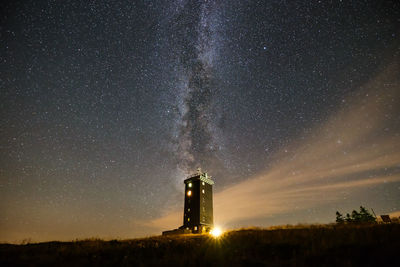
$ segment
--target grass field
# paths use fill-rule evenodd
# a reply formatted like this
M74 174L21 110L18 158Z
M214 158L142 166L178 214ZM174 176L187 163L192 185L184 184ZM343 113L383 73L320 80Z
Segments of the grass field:
M18 245L0 244L0 266L13 266L17 265L38 266L54 265L59 266L195 266L398 266L400 250L400 224L373 224L371 225L323 225L274 227L266 229L254 228L229 231L216 239L208 235L160 236L141 239L105 241L94 239L71 242L52 242Z

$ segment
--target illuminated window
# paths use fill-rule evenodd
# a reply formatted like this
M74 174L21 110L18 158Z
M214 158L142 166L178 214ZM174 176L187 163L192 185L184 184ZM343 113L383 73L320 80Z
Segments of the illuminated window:
M190 212L190 208L188 208L188 212Z
M205 192L204 188L202 191L203 195Z
M191 196L192 193L190 189L187 193L187 196Z
M205 184L205 182L202 182L203 187Z
M197 226L195 226L194 228L195 232L197 230Z
M192 183L189 183L188 186L190 189L192 187Z
M188 222L190 222L190 218L188 218Z

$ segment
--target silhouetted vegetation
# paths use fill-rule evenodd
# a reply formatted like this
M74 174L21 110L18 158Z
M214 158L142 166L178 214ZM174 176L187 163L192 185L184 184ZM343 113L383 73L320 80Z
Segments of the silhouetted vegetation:
M333 224L332 225L290 226L283 228L274 227L267 229L252 228L226 232L221 238L215 239L208 235L161 236L142 239L102 241L97 239L72 242L50 242L33 244L17 245L4 244L0 245L0 266L26 265L31 266L108 266L385 266L397 259L398 249L400 245L400 224Z
M336 223L344 223L345 221L345 219L344 219L342 214L338 211L336 211Z
M352 211L351 216L348 212L344 218L343 216L338 210L336 213L336 223L342 224L343 223L375 223L376 219L365 207L361 206L360 207L360 211L358 212L355 210Z

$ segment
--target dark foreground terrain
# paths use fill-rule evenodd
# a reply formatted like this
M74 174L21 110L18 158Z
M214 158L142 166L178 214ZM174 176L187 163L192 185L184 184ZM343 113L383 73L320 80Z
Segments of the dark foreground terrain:
M400 266L400 224L375 224L373 225L351 225L303 226L269 229L246 229L228 232L216 239L208 235L194 235L159 237L120 241L87 240L72 242L52 242L18 245L0 244L0 266L14 266L18 265L37 266L53 265L60 266L105 266L109 265L120 266Z

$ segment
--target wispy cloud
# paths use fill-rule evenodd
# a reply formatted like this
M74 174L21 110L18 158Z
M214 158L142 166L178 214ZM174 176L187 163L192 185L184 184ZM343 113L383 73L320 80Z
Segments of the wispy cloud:
M266 216L271 216L292 211L296 207L309 208L338 200L338 192L345 190L350 193L359 188L374 186L387 183L400 182L400 138L399 133L400 99L399 67L396 63L361 87L357 94L344 99L345 105L326 122L316 127L312 132L303 136L274 156L273 163L269 169L257 175L215 194L214 203L215 221L227 223ZM150 222L153 226L162 228L175 227L181 224L182 212L177 210Z

